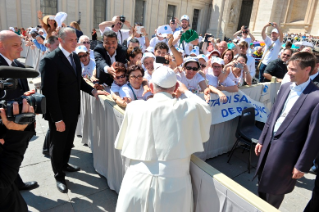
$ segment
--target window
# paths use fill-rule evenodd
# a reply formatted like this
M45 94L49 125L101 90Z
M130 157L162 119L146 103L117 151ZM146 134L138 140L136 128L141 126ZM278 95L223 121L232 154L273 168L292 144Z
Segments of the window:
M57 0L40 0L40 10L42 11L43 15L43 16L50 15L55 15L57 12L57 7L58 5Z
M94 28L98 28L99 24L104 21L106 21L106 13L107 1L105 0L94 0L94 12L93 10L94 16L94 21L93 26Z
M141 23L144 27L144 18L146 6L146 2L143 0L136 0L135 3L135 17L134 22L137 23ZM133 24L132 25L133 27Z
M200 13L200 10L198 9L194 9L194 12L192 24L192 28L193 30L197 30L199 17Z
M175 10L176 12L176 6L174 5L168 5L167 14L167 19L166 24L168 24L169 26L170 21L172 18L173 17L177 16L176 15Z

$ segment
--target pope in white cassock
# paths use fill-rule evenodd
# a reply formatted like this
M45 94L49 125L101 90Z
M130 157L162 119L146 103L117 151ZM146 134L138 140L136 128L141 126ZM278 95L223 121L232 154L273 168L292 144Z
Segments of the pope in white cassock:
M211 118L210 107L206 102L196 95L187 90L186 86L177 82L175 74L173 70L164 66L155 71L152 76L152 81L150 87L155 97L147 101L139 100L132 102L127 106L122 125L116 139L115 144L116 149L122 150L121 154L125 157L131 159L129 167L124 176L118 198L116 212L129 211L138 212L145 211L164 212L175 211L188 212L193 211L193 198L190 173L189 174L190 159L191 153L203 151L203 143L209 139L209 134L211 122ZM182 99L176 99L171 96L177 89L188 98Z

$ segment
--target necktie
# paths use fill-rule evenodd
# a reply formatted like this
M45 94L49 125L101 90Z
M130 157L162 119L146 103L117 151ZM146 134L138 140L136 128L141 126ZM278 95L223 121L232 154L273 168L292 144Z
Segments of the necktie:
M70 54L69 56L70 58L71 64L73 68L76 75L77 75L76 70L76 66L72 55L74 54Z

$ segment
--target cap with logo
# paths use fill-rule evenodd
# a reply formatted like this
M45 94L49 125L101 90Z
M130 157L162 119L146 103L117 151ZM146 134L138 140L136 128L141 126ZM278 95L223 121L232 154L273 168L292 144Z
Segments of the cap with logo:
M77 47L75 51L77 53L75 54L83 53L87 53L88 52L87 48L83 45L81 45Z

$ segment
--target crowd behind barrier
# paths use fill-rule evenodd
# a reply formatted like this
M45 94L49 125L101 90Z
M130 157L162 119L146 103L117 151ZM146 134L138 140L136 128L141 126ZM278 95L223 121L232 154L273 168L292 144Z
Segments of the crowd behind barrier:
M209 158L215 157L230 150L235 140L235 135L238 119L236 118L219 124L211 125L210 138L204 145L204 152L196 153L192 156L191 169L191 173L193 185L195 211L207 211L208 208L218 211L223 207L228 211L236 211L240 210L251 211L263 211L265 206L275 210L256 196L223 175L200 159L205 160ZM83 129L82 142L88 144L92 151L94 167L97 172L106 178L110 188L118 193L120 189L121 183L130 160L122 156L120 151L114 148L114 142L124 116L124 110L117 105L110 96L100 96L98 101L82 91L81 98L81 117L78 128ZM243 87L242 91L258 102L261 98L264 104L270 109L273 103L280 84L276 83L266 83L248 87ZM218 96L211 93L211 100ZM235 187L229 187L229 182ZM212 196L218 196L213 199Z

